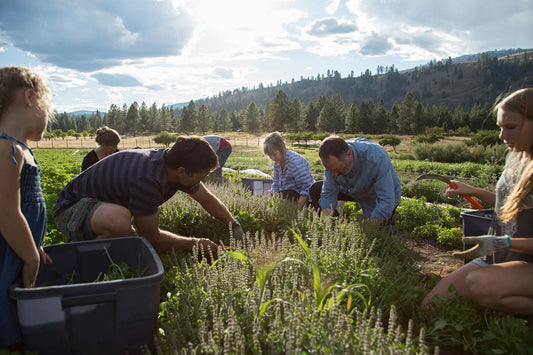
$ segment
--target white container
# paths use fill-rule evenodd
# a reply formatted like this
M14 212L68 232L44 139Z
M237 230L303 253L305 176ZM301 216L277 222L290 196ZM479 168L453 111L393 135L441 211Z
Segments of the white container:
M252 191L253 194L258 195L262 195L269 192L272 184L272 179L262 178L241 178L244 187L245 187Z

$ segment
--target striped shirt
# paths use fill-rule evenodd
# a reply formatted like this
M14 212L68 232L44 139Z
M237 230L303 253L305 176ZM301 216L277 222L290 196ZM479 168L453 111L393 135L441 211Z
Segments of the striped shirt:
M129 209L132 215L142 215L147 216L156 214L160 205L167 201L179 190L192 194L198 190L199 184L189 187L174 183L167 182L166 171L164 160L166 149L134 149L115 153L99 161L70 181L61 191L57 200L57 206L68 206L86 197L91 197L103 202L117 204Z
M285 167L283 170L280 164L273 162L273 182L270 191L272 193L288 190L295 190L301 195L309 197L309 188L314 182L307 160L299 154L287 149L285 157Z

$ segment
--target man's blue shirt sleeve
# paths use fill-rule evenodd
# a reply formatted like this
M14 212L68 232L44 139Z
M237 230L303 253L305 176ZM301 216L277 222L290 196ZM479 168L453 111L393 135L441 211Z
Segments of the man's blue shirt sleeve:
M324 179L320 197L319 204L322 209L328 208L337 209L337 198L339 191L339 187L333 176L330 171L326 170L324 172Z

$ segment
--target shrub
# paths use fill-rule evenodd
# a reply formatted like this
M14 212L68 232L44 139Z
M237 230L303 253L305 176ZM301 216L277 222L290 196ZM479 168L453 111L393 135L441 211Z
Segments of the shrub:
M438 236L441 229L441 227L435 224L431 223L428 223L421 226L416 226L413 230L411 234L411 236L418 238L437 239Z
M152 138L155 143L160 144L164 144L168 148L170 144L175 142L177 138L177 136L166 131L163 131L159 133L159 134Z
M379 142L380 145L383 146L389 145L393 147L394 152L396 152L396 151L395 147L399 145L401 143L401 139L397 136L393 135L386 135L388 136L384 136Z
M426 134L420 135L415 139L414 143L427 143L432 144L437 142L445 138L444 136L439 134L432 133L430 134Z
M448 228L457 227L460 223L460 209L453 207L449 207L445 208L434 204L427 204L425 198L418 199L402 198L401 202L396 211L397 217L396 227L398 231L402 231L410 233L414 232L415 236L428 237L436 237L436 232L440 231L429 225L433 225L439 227Z
M460 228L455 227L453 228L440 228L438 235L436 239L439 243L449 248L458 249L462 248L463 244L462 240L463 232Z
M458 163L468 161L470 160L470 153L468 148L465 143L459 143L437 144L421 143L413 146L413 154L417 160L424 160L449 163Z
M469 140L467 144L472 146L477 144L481 145L485 147L497 145L502 143L501 139L499 137L500 132L498 131L483 131L476 134Z

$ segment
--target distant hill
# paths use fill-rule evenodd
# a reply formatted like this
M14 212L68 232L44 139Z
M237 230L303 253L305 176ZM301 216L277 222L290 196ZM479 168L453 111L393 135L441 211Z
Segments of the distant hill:
M77 111L69 112L68 114L74 117L79 117L83 115L89 116L97 112L95 111L84 110L81 110ZM106 112L101 111L100 112L102 115Z
M228 90L216 96L194 100L197 107L205 104L212 112L224 108L229 111L238 111L244 109L252 102L263 107L272 100L279 90L283 90L291 100L298 98L302 103L315 102L320 95L328 97L335 93L339 93L346 104L354 102L357 106L363 101L372 101L377 105L382 98L389 109L395 101L401 102L408 92L412 92L418 101L426 105L435 105L446 104L451 107L461 104L465 110L478 103L493 102L498 95L507 90L533 86L533 49L519 49L497 50L434 61L424 65L399 72L391 65L378 74L368 70L358 77L354 76L343 78L336 71L327 76L316 78L303 78L299 81L287 82L253 89L243 88ZM178 111L189 104L188 102L165 105ZM77 117L84 114L89 116L97 111L75 111L68 114ZM526 57L530 63L526 65L519 65ZM509 68L505 63L517 63Z
M165 105L170 109L171 108L175 110L181 110L181 109L189 104L189 102L184 102L186 103L178 103L169 105Z
M519 49L497 50L489 51L484 53L488 54L489 57L494 57L503 58L505 57L523 53L532 50L523 49L517 48ZM465 55L451 59L456 64L460 63L477 61L483 53L478 53L476 54Z
M511 89L533 86L533 49L508 49L462 56L457 58L448 58L441 61L432 61L423 66L400 72L392 66L375 75L369 69L360 76L342 78L338 72L332 72L328 77L311 78L251 89L243 88L223 92L217 96L194 101L197 107L204 104L213 112L224 108L229 111L238 111L246 108L251 102L263 106L272 101L278 91L283 90L291 100L298 98L304 105L311 101L316 102L320 95L330 98L332 94L339 93L346 104L354 102L357 106L363 101L372 101L377 105L382 98L389 109L394 102L401 102L408 92L412 92L418 101L425 105L436 105L447 104L450 108L460 104L467 110L475 104L483 104L494 101L498 95Z

